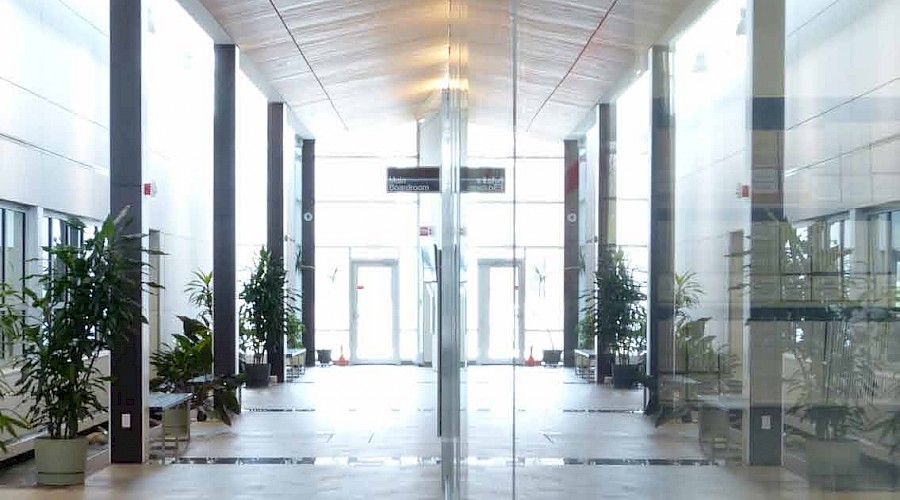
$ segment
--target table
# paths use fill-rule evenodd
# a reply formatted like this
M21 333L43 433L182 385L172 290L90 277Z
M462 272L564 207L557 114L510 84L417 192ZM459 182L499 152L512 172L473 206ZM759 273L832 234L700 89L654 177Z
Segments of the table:
M162 438L163 462L165 462L168 438L173 436L175 444L174 458L178 457L179 449L181 440L190 441L190 402L193 397L192 393L172 393L150 392L148 408L152 412L161 413L162 427ZM166 411L176 409L180 411Z

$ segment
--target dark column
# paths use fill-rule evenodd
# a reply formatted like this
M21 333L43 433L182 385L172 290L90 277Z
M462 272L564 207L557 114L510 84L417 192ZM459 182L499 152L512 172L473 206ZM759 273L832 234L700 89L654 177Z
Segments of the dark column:
M277 102L268 104L268 143L267 236L267 246L274 260L284 266L284 115L284 103ZM285 340L283 336L274 344L274 348L267 353L271 364L272 374L277 377L278 382L284 382L284 356Z
M598 235L599 245L603 246L614 242L614 228L611 224L614 206L615 186L611 168L614 160L615 134L614 106L608 103L603 103L598 106L599 138L599 175L598 198Z
M781 338L790 326L780 303L781 269L770 265L781 253L778 221L784 218L783 190L784 166L783 147L784 113L785 0L753 0L748 7L749 74L751 81L751 107L748 111L750 134L751 201L752 211L750 262L750 317L748 323L745 358L749 405L743 419L745 460L748 465L782 465L783 406L782 395L783 371Z
M130 221L125 231L134 234L144 233L144 222L142 210L143 123L142 86L142 2L138 0L110 0L110 208L113 215L130 206ZM145 430L148 424L147 396L148 386L144 376L144 368L149 365L144 349L143 323L137 318L127 329L129 342L113 349L111 356L111 372L114 377L111 384L110 403L110 458L113 463L142 463L145 459ZM143 254L138 246L130 251L130 258L143 261ZM143 291L139 287L132 298L139 303L144 303ZM139 270L132 278L136 281L141 281Z
M302 257L302 312L305 329L303 336L303 344L307 351L306 365L311 366L315 364L315 221L315 140L304 140L302 144L302 157L301 174L302 192L301 201L303 222L302 223L301 249Z
M235 108L237 54L235 45L215 45L213 166L214 170L213 216L213 277L214 313L213 321L214 343L214 369L216 374L228 375L237 373L236 251L235 140Z
M648 311L648 374L656 378L672 369L674 298L674 123L672 115L672 101L670 81L670 50L664 46L654 46L651 51L652 104L651 111L650 227L649 236ZM648 410L652 412L659 400L654 387Z
M579 145L577 140L564 140L564 160L565 164L564 173L564 211L565 215L564 238L563 329L564 365L568 367L574 366L574 351L577 347L577 331L579 300L579 277L580 267L579 226L577 218L579 211Z

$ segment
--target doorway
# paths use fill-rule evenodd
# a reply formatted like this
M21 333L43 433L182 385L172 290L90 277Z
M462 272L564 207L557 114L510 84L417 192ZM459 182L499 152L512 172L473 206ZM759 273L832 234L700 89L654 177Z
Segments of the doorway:
M367 364L400 363L399 339L398 262L394 260L382 260L378 261L352 261L350 277L350 363Z
M479 297L478 302L478 351L477 360L479 364L507 364L522 361L524 352L524 286L524 267L519 263L508 260L480 260L478 268Z

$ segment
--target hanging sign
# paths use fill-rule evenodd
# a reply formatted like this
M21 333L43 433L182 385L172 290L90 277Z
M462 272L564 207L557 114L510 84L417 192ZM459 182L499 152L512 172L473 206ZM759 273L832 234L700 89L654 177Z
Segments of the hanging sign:
M410 167L406 168L390 167L387 170L387 192L428 193L440 193L440 167ZM505 193L505 168L480 168L460 167L460 193Z
M389 167L387 170L387 193L399 192L420 193L436 193L440 192L440 169L437 167L415 167L405 168Z
M478 168L462 167L460 170L460 190L464 193L505 193L505 169L501 168Z

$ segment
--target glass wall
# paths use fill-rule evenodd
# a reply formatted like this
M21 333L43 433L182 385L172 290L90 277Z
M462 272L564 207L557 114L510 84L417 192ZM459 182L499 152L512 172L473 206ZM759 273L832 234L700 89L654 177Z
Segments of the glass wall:
M335 156L316 158L316 285L317 349L331 349L336 360L342 349L345 357L350 359L351 351L352 298L376 284L366 282L354 269L367 264L386 264L398 273L396 296L389 288L378 292L386 294L381 298L385 309L396 306L399 315L398 336L396 348L400 358L389 355L382 362L416 361L419 353L418 334L419 207L423 197L438 196L434 194L387 193L385 182L387 166L414 164L415 158L360 158Z
M485 335L485 315L492 306L488 287L483 286L482 280L490 279L490 271L481 274L480 269L512 262L515 250L519 276L524 282L515 285L522 297L516 317L521 317L522 335L517 337L502 358L506 363L524 361L530 354L540 361L544 349L562 349L562 335L563 229L564 161L558 152L561 146L546 157L517 157L514 168L512 159L470 157L469 163L480 167L501 168L506 172L507 185L504 193L464 193L462 197L463 209L462 226L465 233L465 264L467 268L467 327L466 336L467 356L470 361L485 361L492 357L479 350L479 337ZM511 291L503 300L513 300Z

